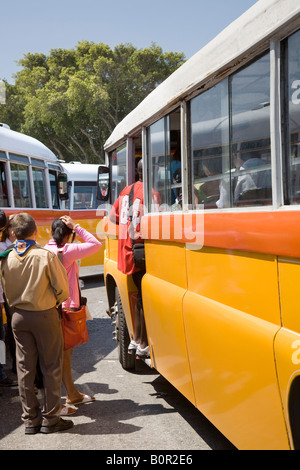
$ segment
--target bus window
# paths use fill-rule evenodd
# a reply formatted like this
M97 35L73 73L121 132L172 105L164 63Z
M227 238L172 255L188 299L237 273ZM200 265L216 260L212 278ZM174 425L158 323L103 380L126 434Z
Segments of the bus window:
M4 162L0 162L0 201L1 207L8 207L9 205L8 201L7 186L5 170L5 164Z
M232 124L231 131L232 139L231 146L233 170L238 170L233 179L233 203L238 206L272 204L271 172L270 129L270 56L267 54L231 77L231 120Z
M230 182L229 173L230 169L229 156L229 127L228 104L228 80L224 80L223 82L197 97L191 101L191 137L193 201L194 205L201 204L206 208L230 207Z
M205 208L212 209L236 206L272 204L271 177L270 126L270 68L269 53L249 66L225 80L213 88L191 100L191 136L193 199L194 205L203 203Z
M300 48L299 44L300 38L300 30L288 39L288 92L288 103L289 121L289 147L288 151L289 161L289 197L291 204L299 204L300 200Z
M150 160L150 175L149 173L151 193L149 200L152 201L152 190L159 194L160 206L161 211L181 209L182 186L181 179L181 159L180 136L180 109L177 110L153 124L148 131L148 140ZM157 210L156 204L152 204L151 211L153 212Z
M44 174L44 170L40 168L33 167L32 170L34 189L35 190L36 206L38 208L44 208L48 207L46 199L46 192Z
M32 203L31 199L30 190L28 170L28 167L24 165L13 163L11 163L11 170L12 180L13 192L15 207L20 207L27 208L32 207Z
M113 204L118 197L121 191L125 188L126 184L126 152L127 146L125 144L115 150L112 154L112 161L111 159L112 170L111 201Z
M95 182L76 182L75 180L74 187L74 195L73 208L74 210L83 209L97 209L97 183L95 179Z
M52 204L52 208L55 209L59 209L58 187L58 182L57 171L51 170L49 170L50 188L51 192Z

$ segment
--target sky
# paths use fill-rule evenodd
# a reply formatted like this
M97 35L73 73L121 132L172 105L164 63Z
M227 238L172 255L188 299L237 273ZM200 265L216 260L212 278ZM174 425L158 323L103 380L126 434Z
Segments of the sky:
M3 2L0 8L0 80L4 79L9 83L14 83L13 75L22 69L16 62L24 57L25 53L43 53L48 55L51 49L64 48L73 50L81 40L97 43L104 43L113 48L120 43L130 43L137 48L147 48L153 42L162 47L164 52L183 52L188 59L205 45L227 26L257 2L257 0L152 0L145 2L138 0L50 0L15 0L11 2Z

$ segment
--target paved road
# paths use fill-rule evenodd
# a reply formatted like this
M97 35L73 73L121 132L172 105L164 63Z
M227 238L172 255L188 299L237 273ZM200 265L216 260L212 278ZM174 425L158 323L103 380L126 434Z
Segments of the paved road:
M90 338L88 343L75 349L73 356L73 375L80 391L95 395L96 399L94 403L81 405L72 419L75 425L70 431L48 435L39 434L32 436L25 435L20 416L21 411L17 388L2 388L3 394L0 398L0 450L20 449L43 450L120 450L151 450L155 451L164 450L182 451L201 450L232 450L233 446L180 394L160 375L139 361L138 368L135 373L124 372L119 363L116 345L112 340L112 329L111 322L106 313L107 303L102 275L83 278L85 282L84 294L88 299L88 303L94 319L88 322L89 334Z

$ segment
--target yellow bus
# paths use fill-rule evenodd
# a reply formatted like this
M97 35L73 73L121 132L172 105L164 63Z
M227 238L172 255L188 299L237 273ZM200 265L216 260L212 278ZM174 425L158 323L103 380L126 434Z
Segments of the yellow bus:
M96 165L92 172L85 167L90 165L81 165L81 174L86 181L85 186L82 186L83 179L79 180L78 172L72 171L78 165L62 164L51 150L38 140L26 135L12 130L5 124L0 124L0 205L7 215L24 211L30 213L36 221L38 226L38 241L43 247L51 237L51 224L54 219L64 214L68 214L84 227L92 233L96 233L96 228L101 218L101 211L97 213L96 199L93 200L93 207L73 207L74 191L70 192L73 184L81 190L85 188L88 193L94 185L93 196L96 192L98 165ZM85 274L82 270L86 266L94 265L103 271L103 255L104 249L94 257L90 257L83 261L80 274ZM90 197L87 193L85 197Z
M134 156L142 151L144 187L145 214L141 221L146 253L146 272L142 281L142 294L152 366L182 393L239 449L300 449L300 322L298 284L300 274L300 0L260 0L251 8L184 64L156 89L117 126L105 144L110 175L122 155L119 173L125 175L125 185L134 182ZM116 337L120 344L120 360L124 368L135 367L126 354L126 343L134 330L134 304L136 295L132 279L117 270L117 235L115 227L107 220L106 235L105 279L110 312L116 319ZM160 193L161 207L151 205L152 189Z

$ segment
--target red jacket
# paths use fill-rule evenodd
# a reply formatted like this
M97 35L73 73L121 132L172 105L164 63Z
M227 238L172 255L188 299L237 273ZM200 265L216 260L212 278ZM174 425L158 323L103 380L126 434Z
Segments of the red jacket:
M124 188L120 194L118 199L114 203L110 213L110 219L115 223L119 225L118 250L118 269L123 273L128 275L140 270L141 269L135 267L133 260L132 246L131 237L129 231L130 225L131 223L129 217L129 196L132 186L131 185ZM141 243L142 241L140 234L140 224L141 218L144 212L143 207L143 183L139 181L134 185L133 203L132 222L134 238L134 243Z

